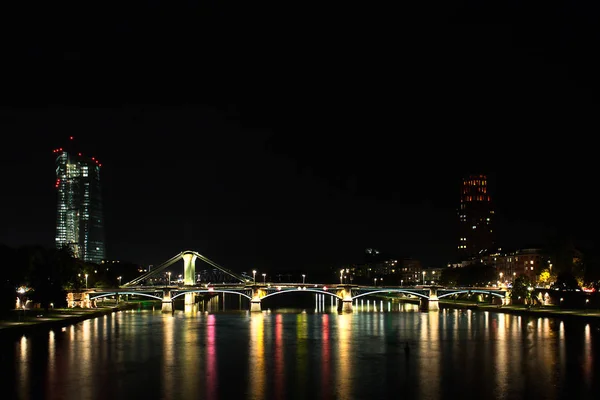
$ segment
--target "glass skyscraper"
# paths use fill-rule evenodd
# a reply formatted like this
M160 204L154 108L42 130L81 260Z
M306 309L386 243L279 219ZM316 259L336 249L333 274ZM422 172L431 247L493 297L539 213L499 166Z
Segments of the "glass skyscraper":
M74 256L87 262L100 263L105 258L104 221L102 203L100 179L100 169L101 165L95 158L91 158L59 148L53 151L57 154L56 165L57 212L56 237L56 248L70 247Z

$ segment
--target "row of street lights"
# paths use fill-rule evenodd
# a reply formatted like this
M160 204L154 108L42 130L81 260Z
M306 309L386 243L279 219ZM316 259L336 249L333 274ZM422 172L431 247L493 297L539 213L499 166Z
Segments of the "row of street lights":
M256 280L255 278L256 276L257 270L253 270L253 284L256 284ZM266 273L264 273L262 274L263 278L263 284L266 284ZM302 274L302 283L305 284L305 282L306 274Z
M85 286L87 290L88 287L88 273L84 274L85 282ZM119 283L119 287L121 284L122 276L118 276L117 279ZM79 275L77 276L81 278L81 274L77 274ZM169 273L168 272L170 278L170 271Z

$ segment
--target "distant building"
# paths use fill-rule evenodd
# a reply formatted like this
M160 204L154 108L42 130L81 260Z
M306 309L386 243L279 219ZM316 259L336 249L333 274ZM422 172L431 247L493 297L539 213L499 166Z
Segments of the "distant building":
M74 256L85 261L99 264L106 257L105 250L104 221L100 180L100 170L101 164L93 157L87 157L79 153L69 152L62 148L52 151L57 155L56 162L57 214L55 240L57 248L68 246L72 251Z
M458 211L459 223L459 229L458 252L459 260L464 260L478 257L483 252L490 251L494 248L493 231L493 226L494 212L492 208L491 197L488 191L487 178L485 175L470 175L462 179L460 198L460 207Z
M535 248L527 248L505 253L500 252L487 254L481 257L477 260L483 264L493 266L496 270L498 274L498 281L506 283L513 282L516 277L520 275L524 275L534 282L537 282L537 277L543 269L548 268L551 264L549 256L541 249Z
M405 285L413 285L422 284L422 268L421 264L419 260L408 258L402 259L402 263L399 269L400 273L400 284L404 286Z
M422 284L428 285L432 285L439 284L439 282L442 272L445 268L427 268L422 270Z

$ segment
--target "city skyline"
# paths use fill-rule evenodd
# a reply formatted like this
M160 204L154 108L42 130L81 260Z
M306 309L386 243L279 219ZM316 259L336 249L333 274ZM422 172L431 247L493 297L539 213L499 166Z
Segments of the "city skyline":
M224 266L238 271L256 268L265 270L288 269L315 271L361 261L365 247L374 247L398 256L419 259L425 267L446 265L456 253L457 220L463 165L437 170L407 171L382 157L369 157L370 165L361 170L353 166L346 171L337 167L338 156L330 161L317 152L310 159L284 152L280 137L270 135L248 137L223 134L226 123L213 115L200 120L212 129L222 123L218 136L206 136L195 142L184 136L175 134L138 142L107 136L98 144L92 135L74 136L86 153L102 159L107 231L107 257L146 265L160 263L183 250L194 249ZM554 200L532 190L531 170L518 169L489 174L490 191L496 205L500 246L506 249L538 246L554 234L570 234L587 249L595 245L593 231L586 230L589 220L568 217L567 211L575 215L586 212L585 208L564 208L576 204L561 193ZM4 196L8 208L28 207L40 213L30 221L8 217L3 229L1 242L10 246L39 244L48 246L50 227L34 223L48 220L53 186L38 171L48 171L52 163L52 149L70 135L56 135L43 138L36 144L28 144L31 158L14 162L28 165L35 186L29 186L18 195L34 198L35 206L15 202L18 198ZM350 139L345 148L358 154L367 150ZM204 150L194 158L186 157L186 150L197 145ZM536 176L538 186L552 181L552 174ZM186 113L174 113L161 123L182 119ZM226 143L233 138L242 142L231 150ZM385 180L395 176L401 184L384 184ZM580 205L586 205L589 200L582 197ZM192 112L186 118L197 118Z
M367 22L374 29L357 29L351 18L339 18L334 6L307 30L306 20L314 18L314 11L293 9L296 19L272 20L269 5L245 4L233 9L219 4L209 13L192 4L131 5L118 12L94 10L97 21L68 19L71 9L48 2L36 17L6 21L7 36L22 31L6 50L10 78L1 92L0 127L5 137L1 161L5 175L0 242L10 245L41 244L52 248L55 207L51 151L73 135L89 155L102 159L108 257L151 265L189 247L234 270L265 265L303 268L355 262L368 246L421 259L424 265L442 265L456 252L456 218L463 175L487 173L494 201L499 247L508 248L537 246L549 236L569 236L586 248L598 248L595 190L595 150L588 135L598 127L595 64L567 53L568 44L579 46L593 36L579 30L586 24L567 22L537 29L509 4L466 7L446 2L436 5L441 12L432 17L430 5L412 3L409 21L402 22L400 35L390 31L398 22L393 13L382 13ZM359 20L367 17L364 11L353 10ZM158 31L153 19L165 22Z

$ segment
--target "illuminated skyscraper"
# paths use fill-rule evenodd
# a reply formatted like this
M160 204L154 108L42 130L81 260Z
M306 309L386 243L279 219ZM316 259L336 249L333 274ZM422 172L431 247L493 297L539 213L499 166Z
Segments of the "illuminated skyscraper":
M56 245L58 249L67 246L71 248L74 256L88 262L99 263L105 258L104 223L100 179L100 170L101 164L93 157L89 158L79 153L69 152L62 148L53 150L57 154L56 165L57 212L56 237Z
M471 175L462 179L459 214L459 239L458 248L460 257L464 260L478 255L484 252L494 250L493 227L493 222L494 212L492 208L491 196L488 192L487 179L486 175Z

